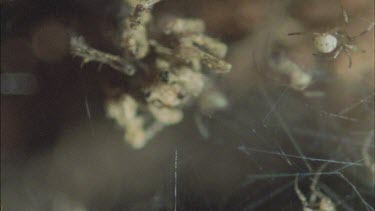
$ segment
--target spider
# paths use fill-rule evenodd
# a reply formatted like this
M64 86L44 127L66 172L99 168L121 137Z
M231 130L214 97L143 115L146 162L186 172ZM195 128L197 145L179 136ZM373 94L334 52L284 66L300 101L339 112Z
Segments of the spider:
M318 51L312 55L319 56L327 56L332 60L336 60L339 55L343 50L345 52L348 58L349 64L349 70L352 65L352 59L351 52L358 52L365 53L365 51L360 49L354 44L353 44L356 39L361 36L371 31L375 23L371 23L365 30L354 36L349 35L346 30L346 26L350 23L349 22L348 14L341 4L341 8L344 21L344 27L336 27L326 32L321 33L317 32L312 33L314 47ZM305 32L294 32L287 35L300 35L305 34Z
M323 193L317 188L319 180L321 173L327 165L329 163L324 163L318 170L312 181L312 183L310 187L311 193L309 198L307 199L299 188L298 185L298 177L296 177L294 187L296 193L303 206L303 211L336 211L335 205L333 201L327 196Z

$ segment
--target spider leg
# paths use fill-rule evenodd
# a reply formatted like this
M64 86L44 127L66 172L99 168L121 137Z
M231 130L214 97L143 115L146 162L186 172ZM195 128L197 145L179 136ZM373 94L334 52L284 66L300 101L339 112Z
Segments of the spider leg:
M373 23L368 26L368 28L361 32L359 34L352 37L350 38L354 40L355 39L366 34L372 30L373 27L374 29L375 23L374 21Z
M303 193L302 192L299 188L298 183L298 175L295 179L294 189L297 195L303 206L304 207L306 207L308 205L307 200Z
M324 58L325 55L321 53L312 53L313 56L320 58Z
M327 55L322 53L318 53L320 52L316 53L312 53L313 57L314 55L318 60L320 62L324 61L325 63L328 59L332 59L333 60L332 56L331 58L327 57Z
M347 26L349 22L349 19L347 11L345 9L342 4L341 0L339 0L340 8L341 6L342 13L344 20L345 26Z
M295 35L302 35L307 33L305 32L294 32L292 33L288 33L288 36Z
M354 45L352 45L346 44L345 47L346 49L356 52L366 53L366 51L361 49Z
M332 58L332 60L338 59L337 58L338 56L341 52L343 48L341 45L338 49L338 51L337 49Z
M352 57L350 51L346 48L344 48L344 50L347 55L349 63L349 69L351 69L352 65Z

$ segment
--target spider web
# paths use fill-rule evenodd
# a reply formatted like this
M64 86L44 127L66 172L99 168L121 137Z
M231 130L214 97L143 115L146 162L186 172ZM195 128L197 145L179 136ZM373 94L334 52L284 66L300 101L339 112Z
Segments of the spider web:
M358 171L365 175L366 169L363 156L353 156L353 154L360 154L364 146L364 141L373 128L373 120L361 117L357 119L350 116L352 111L357 110L366 113L368 108L373 106L374 98L374 93L361 94L363 97L359 98L349 105L338 109L339 112L328 112L323 109L314 107L295 94L292 90L285 88L272 93L264 87L260 87L256 93L250 93L245 101L246 108L239 108L231 107L236 111L229 114L215 115L211 121L216 126L211 131L211 135L216 137L214 131L223 131L220 137L223 143L229 140L238 144L237 149L254 160L260 170L248 175L242 187L250 187L258 182L277 181L282 181L278 186L272 187L272 190L256 199L249 200L247 205L237 207L242 210L267 210L268 204L273 202L280 195L292 192L295 178L298 177L306 183L317 174L321 175L318 186L327 196L333 200L338 210L374 210L371 199L374 195L367 190L353 175L352 171ZM314 124L301 124L292 119L288 119L288 110L292 108L300 118L305 118L310 115L318 118L317 122L327 122L335 124L356 124L365 123L364 127L347 132L341 131L345 128L337 129L326 123L323 128L314 128ZM265 160L277 160L285 162L289 167L277 171L264 165L273 165ZM254 102L266 104L269 110L265 109L261 112ZM323 164L329 164L327 169L322 172L314 172ZM373 151L374 147L373 141L368 147L368 151ZM336 184L331 185L327 181L335 180ZM309 189L305 187L305 192L308 198ZM297 207L294 200L292 207ZM257 112L251 112L254 108ZM341 148L347 148L348 152ZM258 112L259 116L253 114ZM318 103L324 104L324 101Z

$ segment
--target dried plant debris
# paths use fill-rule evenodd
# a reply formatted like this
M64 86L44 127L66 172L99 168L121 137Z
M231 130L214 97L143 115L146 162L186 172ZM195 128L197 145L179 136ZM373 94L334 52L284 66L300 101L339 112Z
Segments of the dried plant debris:
M204 75L203 71L209 71L215 73L228 73L231 69L231 65L223 60L227 52L227 46L221 42L204 34L205 28L204 22L198 19L180 18L173 18L168 20L165 25L159 28L151 34L149 30L152 18L150 11L159 0L144 1L126 0L125 2L132 10L131 15L124 20L121 39L119 45L123 51L122 55L114 55L94 49L87 44L81 36L71 36L71 51L72 55L83 58L83 63L94 61L105 64L122 73L129 78L129 84L136 84L114 97L109 97L106 106L108 117L114 119L125 132L125 140L136 148L141 148L159 131L166 126L179 123L183 118L183 108L198 102L198 107L202 108L202 112L212 112L226 107L228 103L225 96L216 88L210 78ZM139 77L145 80L139 83L131 83L132 79L139 81Z
M313 81L311 75L305 71L297 64L288 58L286 54L283 50L278 50L273 53L268 60L268 67L270 68L272 76L276 79L287 85L293 89L297 91L303 91L311 85Z
M135 0L124 0L128 7L132 9L131 15L125 20L122 33L122 39L120 45L124 50L124 54L128 55L137 59L142 59L148 54L149 48L147 29L147 24L151 21L152 17L150 11L155 4L159 2L159 0L151 0L147 1Z
M71 47L71 54L75 56L81 57L83 58L83 62L82 64L88 63L93 61L108 65L112 68L121 72L128 75L133 75L135 72L135 67L120 56L114 55L97 50L88 46L83 37L75 36L73 36L70 41Z

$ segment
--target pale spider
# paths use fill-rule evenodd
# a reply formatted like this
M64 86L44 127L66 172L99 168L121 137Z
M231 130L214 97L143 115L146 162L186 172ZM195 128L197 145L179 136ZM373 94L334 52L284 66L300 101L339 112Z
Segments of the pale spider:
M358 52L365 53L365 51L358 48L354 43L357 38L371 31L374 26L374 22L369 25L365 30L354 36L349 35L346 30L346 27L349 23L349 18L347 13L341 4L342 13L344 20L344 26L334 28L326 32L321 33L317 32L312 33L314 47L318 51L312 55L327 57L333 60L337 59L337 58L342 51L346 52L349 62L349 70L352 65L352 61L351 52ZM287 34L289 35L301 35L306 33L304 32L296 32L292 33Z
M303 211L336 211L335 205L333 201L327 196L318 189L319 178L320 178L321 173L327 165L329 163L324 163L318 170L312 181L310 188L311 193L308 199L305 196L299 188L298 185L298 176L296 177L294 187L296 193L303 206Z

